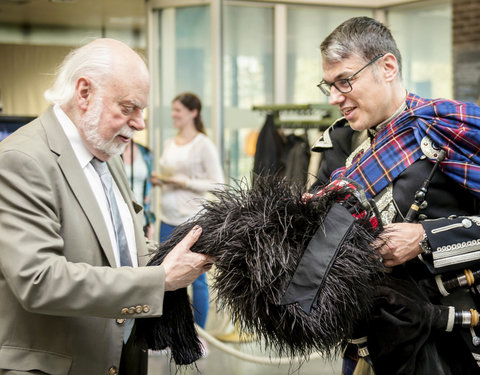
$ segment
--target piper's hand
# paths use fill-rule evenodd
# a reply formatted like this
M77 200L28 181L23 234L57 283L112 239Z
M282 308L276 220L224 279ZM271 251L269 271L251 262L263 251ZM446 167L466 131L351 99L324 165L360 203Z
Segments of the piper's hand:
M314 196L313 194L309 193L304 193L302 196L302 202L304 202L304 203L308 201L308 200L313 198Z
M379 237L377 241L381 241L382 245L379 249L379 253L382 256L384 265L388 267L391 267L402 264L420 254L422 250L419 244L423 237L424 231L422 224L412 223L393 223L385 226L385 230Z
M165 258L162 264L165 270L165 291L175 290L189 285L201 274L209 270L213 264L215 259L206 255L192 252L190 249L200 236L202 232L201 227L195 226L168 254Z

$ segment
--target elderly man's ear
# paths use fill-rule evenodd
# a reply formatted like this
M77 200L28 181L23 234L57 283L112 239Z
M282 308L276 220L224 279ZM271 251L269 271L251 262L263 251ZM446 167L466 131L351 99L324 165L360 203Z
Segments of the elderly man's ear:
M93 93L92 86L91 82L87 78L81 77L76 81L75 92L75 99L79 108L84 111L88 110L88 105Z

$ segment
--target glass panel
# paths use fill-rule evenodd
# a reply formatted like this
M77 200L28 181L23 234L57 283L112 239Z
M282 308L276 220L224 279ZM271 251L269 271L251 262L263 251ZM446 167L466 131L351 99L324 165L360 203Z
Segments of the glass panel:
M211 136L210 122L211 116L210 110L212 93L211 83L212 79L211 62L210 23L210 6L193 6L166 9L158 11L159 47L158 45L160 87L159 92L161 105L155 108L155 120L154 143L161 151L164 140L174 136L175 132L170 115L171 111L171 101L177 94L187 91L195 93L202 100L202 117L207 130L207 134Z
M212 74L211 68L210 17L209 6L197 6L195 7L184 7L176 9L175 36L176 34L176 94L186 91L192 91L200 97L204 106L211 105L211 96L212 90L211 86Z
M253 156L245 151L247 137L254 137L254 131L260 128L263 119L251 111L252 105L259 105L273 102L273 39L273 7L269 6L261 7L252 6L224 5L224 39L223 43L224 53L223 61L224 69L224 96L225 116L224 133L226 176L237 178L244 176L249 176L253 165Z
M224 88L225 92L224 102L227 107L249 108L253 105L262 104L273 101L273 7L252 7L228 5L224 7Z
M430 98L442 97L452 98L452 91L453 83L452 73L451 6L449 2L433 3L414 6L394 8L389 11L388 16L390 28L402 55L403 63L403 79L407 89L423 97Z
M322 72L321 55L319 49L321 42L342 22L352 17L361 16L373 17L373 12L367 9L289 6L287 16L288 33L287 50L287 99L289 103L297 104L318 103L328 103L328 99L320 91L316 86L322 78Z

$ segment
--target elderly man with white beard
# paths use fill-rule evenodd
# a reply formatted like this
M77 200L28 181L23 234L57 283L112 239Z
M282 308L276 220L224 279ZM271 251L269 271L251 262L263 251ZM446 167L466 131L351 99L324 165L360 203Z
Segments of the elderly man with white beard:
M66 374L73 375L96 374L147 374L147 353L134 345L132 332L134 319L162 316L164 292L187 286L212 265L212 258L191 252L190 248L200 236L201 228L195 227L176 247L159 267L142 267L148 260L148 252L157 245L147 242L142 232L143 218L142 207L135 202L122 168L120 155L135 133L144 129L143 110L147 105L149 86L149 72L142 58L123 43L110 39L98 39L70 53L59 68L55 83L44 95L53 104L45 113L0 143L0 247L2 251L0 258L0 374Z

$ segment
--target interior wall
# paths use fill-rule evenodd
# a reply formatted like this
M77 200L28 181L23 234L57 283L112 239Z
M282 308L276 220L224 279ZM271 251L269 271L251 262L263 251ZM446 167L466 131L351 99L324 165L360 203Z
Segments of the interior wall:
M72 48L76 48L94 39L102 37L117 39L125 43L137 51L140 55L145 56L146 38L144 32L134 29L109 27L105 28L48 26L34 25L27 27L21 25L5 24L0 23L0 104L4 103L2 115L21 116L36 116L40 114L48 107L48 103L43 99L43 93L53 82L53 76L57 67Z
M3 105L3 110L2 115L21 116L37 116L48 108L48 103L43 97L43 92L50 87L53 82L53 75L57 66L69 52L71 48L63 46L44 46L0 44L0 84L0 99Z
M480 2L477 0L453 0L452 6L453 30L453 51L454 93L455 99L478 103L480 104L480 25L479 21L480 13Z

